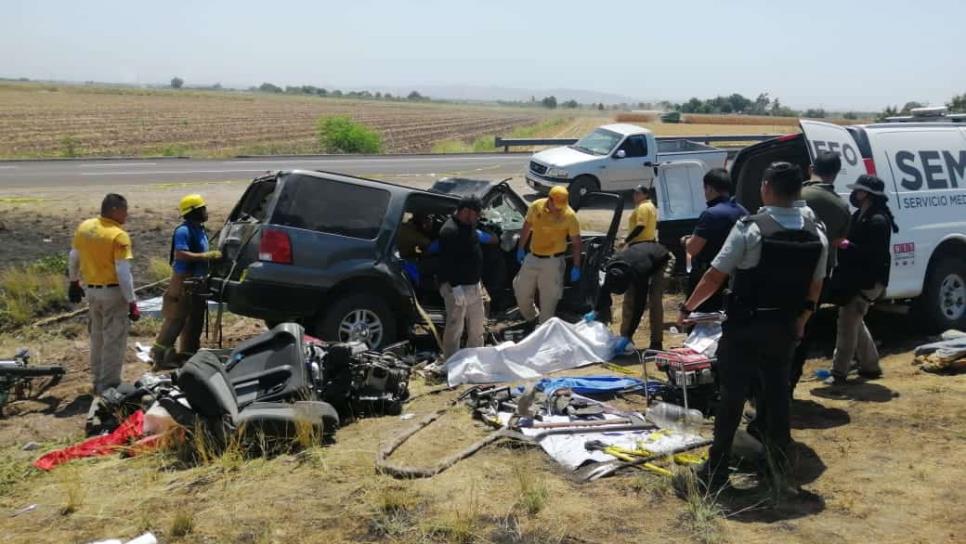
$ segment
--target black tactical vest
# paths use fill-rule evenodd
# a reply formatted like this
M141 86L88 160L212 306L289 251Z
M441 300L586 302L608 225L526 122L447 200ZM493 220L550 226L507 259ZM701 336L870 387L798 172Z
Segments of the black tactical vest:
M786 229L766 212L740 219L745 223L754 222L762 233L761 257L757 266L749 269L740 269L735 272L727 312L730 319L749 319L753 317L793 319L803 311L815 268L821 255L822 245L815 222L806 218L802 229Z

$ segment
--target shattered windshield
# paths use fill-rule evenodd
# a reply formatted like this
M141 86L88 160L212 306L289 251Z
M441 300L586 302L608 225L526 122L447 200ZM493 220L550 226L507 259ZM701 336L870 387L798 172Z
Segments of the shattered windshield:
M602 129L598 129L583 138L571 146L576 149L588 153L596 155L608 155L620 141L622 137L621 135L611 131Z
M518 210L502 195L500 195L492 200L483 211L481 215L486 221L495 225L506 231L517 231L522 229L524 221L524 215Z

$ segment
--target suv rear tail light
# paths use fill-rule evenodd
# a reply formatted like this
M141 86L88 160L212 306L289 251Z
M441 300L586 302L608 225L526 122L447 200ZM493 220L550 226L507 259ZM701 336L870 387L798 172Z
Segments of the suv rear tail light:
M279 264L292 264L292 252L290 238L285 232L272 229L266 229L262 233L259 245L258 254L259 261L266 261Z
M777 137L776 140L779 142L786 142L794 139L800 136L800 133L790 133L792 134L788 134Z
M872 158L864 158L863 161L868 175L876 175L876 169L874 161Z

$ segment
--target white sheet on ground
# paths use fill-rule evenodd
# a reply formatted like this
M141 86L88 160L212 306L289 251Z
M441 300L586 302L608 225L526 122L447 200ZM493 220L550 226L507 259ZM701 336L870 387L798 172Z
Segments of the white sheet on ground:
M656 428L647 430L619 431L608 432L600 431L572 434L553 434L546 436L539 441L541 448L557 462L569 470L574 470L589 462L606 462L615 460L614 456L598 451L588 451L585 447L586 442L598 440L606 444L633 450L641 448L657 454L664 454L680 450L689 446L697 446L707 441L699 435L668 430L663 430ZM570 422L569 416L548 416L543 419L544 422ZM521 432L528 436L536 436L547 429L522 428ZM506 413L499 413L499 420L505 426L512 414ZM619 417L605 413L605 419L616 419Z
M615 338L604 324L597 322L571 324L557 318L551 318L518 343L505 342L496 346L463 349L451 356L445 366L450 387L465 383L490 383L534 379L554 371L575 368L610 359Z

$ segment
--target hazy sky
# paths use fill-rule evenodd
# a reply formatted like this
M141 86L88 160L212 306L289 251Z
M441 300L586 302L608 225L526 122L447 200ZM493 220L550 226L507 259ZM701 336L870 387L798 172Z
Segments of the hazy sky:
M463 85L516 87L532 89L573 88L616 93L642 99L682 99L737 92L753 97L764 91L792 106L876 109L914 99L940 104L954 94L966 93L966 0L792 1L737 0L628 1L623 2L503 0L352 0L336 2L303 0L86 1L2 0L0 7L0 76L142 83L166 82L176 74L191 84L256 85L264 81L344 88L375 86Z

